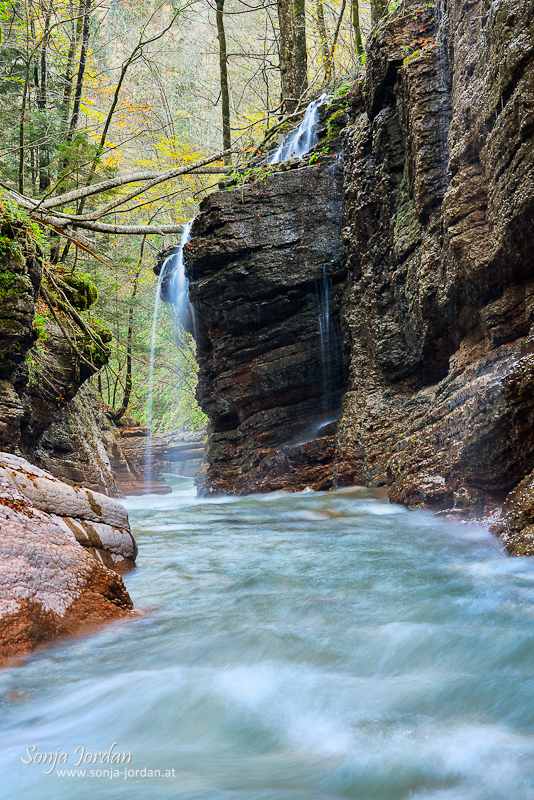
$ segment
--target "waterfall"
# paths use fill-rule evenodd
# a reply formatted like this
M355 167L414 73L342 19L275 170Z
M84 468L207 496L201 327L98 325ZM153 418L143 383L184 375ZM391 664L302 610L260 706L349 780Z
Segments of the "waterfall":
M340 343L335 321L331 314L332 280L327 274L326 265L323 266L322 278L315 282L315 293L317 305L318 342L316 338L317 379L317 386L321 388L321 394L318 400L315 420L287 444L291 446L301 446L316 439L324 427L337 420L339 416L338 395L336 368L332 366L339 352Z
M190 238L191 227L194 219L190 219L184 227L180 240L177 252L172 256L173 260L171 276L168 291L168 296L171 303L175 306L177 319L184 328L195 328L194 310L192 305L189 300L188 291L188 282L185 273L185 268L183 256L183 248L189 242Z
M316 286L318 307L318 321L320 344L323 402L323 414L332 411L332 359L339 345L337 334L334 321L331 317L330 311L332 283L326 272L326 266L323 266L323 274L322 281Z
M190 238L190 231L193 220L189 220L184 226L177 250L169 255L164 261L159 275L155 297L151 339L147 412L149 434L147 440L145 476L145 484L149 492L153 476L152 441L153 395L155 348L158 314L161 301L162 285L166 275L170 272L170 279L167 293L170 301L177 307L177 318L183 326L188 314L194 325L194 313L188 297L188 286L183 258L183 248Z
M318 108L326 103L331 97L324 93L320 97L310 103L305 112L304 117L299 127L282 142L268 162L272 164L282 162L291 158L300 158L312 148L318 141L316 130L318 121Z
M151 441L152 433L153 399L154 368L155 352L155 344L158 316L161 299L161 287L169 262L174 258L174 254L166 258L162 266L158 279L155 298L153 320L151 334L151 342L148 393L147 413L148 417L148 432L146 452L145 483L149 491L152 480L152 445Z

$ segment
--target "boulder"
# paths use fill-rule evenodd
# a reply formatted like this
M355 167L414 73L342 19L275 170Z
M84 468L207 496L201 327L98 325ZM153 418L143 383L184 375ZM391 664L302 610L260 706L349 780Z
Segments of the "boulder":
M502 522L496 532L501 534L501 540L511 555L522 556L534 556L534 471L528 475L520 483L507 497L502 510Z
M100 562L118 572L127 572L135 566L137 548L129 527L127 512L119 502L105 495L80 487L70 486L18 456L6 453L0 453L0 478L20 492L33 507L47 513L61 529L72 534L81 545L89 549Z
M8 658L31 650L40 644L56 636L75 633L87 626L131 615L133 606L119 573L134 567L137 548L129 529L126 512L120 504L104 495L69 486L17 456L1 453L0 458L0 664L5 663Z

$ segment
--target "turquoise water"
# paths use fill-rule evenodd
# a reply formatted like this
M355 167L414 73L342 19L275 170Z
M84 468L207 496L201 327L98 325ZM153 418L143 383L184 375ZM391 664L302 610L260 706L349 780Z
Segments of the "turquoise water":
M534 561L507 558L497 541L481 527L441 522L425 512L412 513L386 503L380 495L362 489L333 494L274 495L205 501L195 497L189 481L181 480L173 495L126 500L140 550L137 570L125 579L141 617L41 650L18 667L0 672L0 797L38 800L138 798L144 800L326 800L331 797L364 800L529 800L534 797ZM90 754L107 751L131 754L130 763L94 763ZM42 752L67 753L68 764L44 765L33 759ZM73 769L82 753L92 761L77 768L87 775L59 776L58 770Z

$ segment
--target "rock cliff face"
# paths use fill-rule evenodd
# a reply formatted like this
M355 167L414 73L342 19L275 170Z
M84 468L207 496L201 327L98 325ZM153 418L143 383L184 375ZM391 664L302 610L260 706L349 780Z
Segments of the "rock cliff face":
M21 437L18 450L34 464L48 471L64 481L113 496L121 494L112 464L121 460L121 453L114 455L114 450L118 448L116 444L115 429L100 409L98 398L88 385L79 386L76 381L74 396L64 403L43 402L36 394L40 389L33 385L22 393L24 415L21 421ZM38 372L37 384L41 383ZM60 378L56 370L56 379ZM57 361L54 365L57 371Z
M277 172L264 179L213 194L202 202L199 215L193 224L191 244L184 251L190 285L190 297L196 308L196 334L200 367L198 399L211 424L205 480L206 491L265 491L281 488L329 488L333 482L333 437L318 437L318 429L337 417L345 384L345 369L339 334L339 300L346 271L344 249L341 237L342 205L342 165L338 156L324 156L319 162ZM301 443L316 439L313 448Z
M363 95L355 105L355 122L345 135L345 241L348 253L349 277L343 306L351 375L338 438L355 442L363 480L369 484L388 483L391 499L408 504L480 512L484 503L512 489L534 465L534 397L529 387L534 342L529 334L534 317L532 267L534 192L534 109L534 3L494 3L484 0L467 4L450 0L437 7L419 8L412 3L408 17L400 9L379 28L368 53L370 66ZM414 38L437 43L406 58Z
M112 428L100 410L95 397L83 383L105 362L105 352L92 355L86 339L64 320L60 325L61 311L52 315L39 296L42 278L42 263L38 247L25 225L0 209L0 233L10 241L0 255L0 451L22 453L31 461L67 481L110 494L117 494L118 490L107 451L112 449L114 440ZM70 299L84 309L90 301L85 294L70 292ZM93 367L79 356L80 349L85 358L93 358ZM83 280L77 280L78 288L84 289ZM78 354L72 344L76 338ZM76 281L71 275L65 280ZM70 329L70 342L66 333Z
M84 627L131 615L132 604L119 573L127 571L134 566L137 549L129 528L126 512L120 504L101 494L71 487L19 457L3 453L0 457L0 666L10 657L23 653L58 635L75 633Z
M442 0L436 4L405 1L380 24L368 47L366 78L346 96L349 123L343 132L343 162L336 166L305 164L246 186L217 193L203 203L186 256L197 320L200 372L199 399L212 424L206 475L207 490L249 491L358 482L388 486L392 501L474 516L495 508L534 468L534 273L532 268L534 197L534 1ZM510 498L500 527L512 552L534 552L534 546L518 544L521 531L532 524L532 476ZM325 351L320 334L322 268L331 284L331 315L341 326L347 374L336 347ZM323 437L309 433L314 425L334 414L342 394L342 413L336 430ZM287 447L301 439L313 439L304 447Z
M59 309L52 314L39 295L42 281L42 264L38 248L24 224L15 220L0 209L0 233L12 243L0 253L0 408L0 451L22 454L31 462L67 482L112 496L122 495L128 487L119 485L122 478L131 484L134 475L117 439L118 430L111 424L102 411L98 399L86 382L106 360L106 351L95 351L90 340L68 321ZM96 299L96 289L82 279L67 274L63 285L69 300L82 311ZM100 332L105 346L109 334Z
M350 483L357 479L357 463L335 447L335 429L347 375L340 330L340 303L346 271L344 246L341 238L343 179L339 132L347 120L344 105L334 102L327 112L323 106L318 130L320 143L312 157L287 162L254 182L230 187L205 199L191 230L192 238L184 253L192 300L196 308L194 329L200 364L198 398L209 418L211 427L205 465L199 485L205 492L241 492L330 488L338 482Z

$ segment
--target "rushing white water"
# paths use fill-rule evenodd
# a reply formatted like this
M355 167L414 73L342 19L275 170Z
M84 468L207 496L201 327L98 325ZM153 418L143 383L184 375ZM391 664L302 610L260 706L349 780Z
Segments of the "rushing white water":
M285 161L291 158L300 158L312 148L319 141L316 132L318 120L318 108L326 103L331 97L324 93L320 97L310 103L307 107L302 121L298 128L283 141L268 162L272 164Z
M35 800L329 800L336 798L377 800L531 800L534 796L534 560L507 558L496 540L480 527L440 522L425 512L414 513L386 504L378 493L360 490L331 494L275 495L197 500L189 482L177 480L174 495L137 497L126 502L140 550L138 569L125 578L141 617L83 637L59 642L27 659L21 666L0 672L0 798ZM107 752L115 741L115 752L131 753L131 763L115 765L118 777L99 776L110 764L80 764L86 776L59 777L58 766L45 776L42 764L21 762L37 752L66 752L71 770L82 753ZM139 772L124 778L124 768Z

